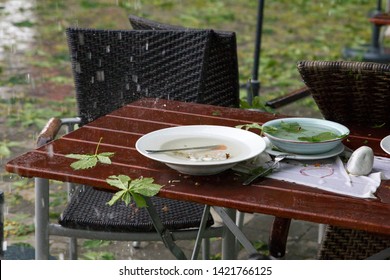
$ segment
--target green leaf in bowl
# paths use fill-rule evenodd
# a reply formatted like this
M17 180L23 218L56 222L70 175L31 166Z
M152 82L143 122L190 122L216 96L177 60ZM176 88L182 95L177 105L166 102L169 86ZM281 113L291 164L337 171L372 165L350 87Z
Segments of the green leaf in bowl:
M332 132L323 132L316 135L311 136L307 137L306 136L298 137L298 140L302 141L311 142L319 142L331 140L338 139L345 137L345 135L338 135Z

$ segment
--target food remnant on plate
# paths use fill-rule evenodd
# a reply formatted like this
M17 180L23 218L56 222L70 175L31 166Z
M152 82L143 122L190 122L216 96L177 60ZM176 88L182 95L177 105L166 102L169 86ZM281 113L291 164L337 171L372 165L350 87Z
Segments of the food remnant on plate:
M227 147L228 146L223 145L219 145L218 148L215 148L211 150L201 151L178 151L173 153L178 156L183 157L191 161L219 161L226 160L230 158L231 158L231 154L227 152L226 153Z

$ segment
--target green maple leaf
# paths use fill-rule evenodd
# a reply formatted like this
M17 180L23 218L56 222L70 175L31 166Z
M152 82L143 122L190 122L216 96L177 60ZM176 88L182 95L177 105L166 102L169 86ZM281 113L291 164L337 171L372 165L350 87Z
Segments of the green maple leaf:
M285 122L281 121L280 126L282 129L288 132L293 133L300 133L304 131L305 131L298 122L294 122L288 123L290 122Z
M251 129L260 129L261 131L262 127L262 126L257 123L253 123L251 124L237 125L236 128L248 130Z
M155 195L159 192L162 187L161 185L153 183L155 179L149 178L141 178L133 180L128 176L124 175L113 175L106 179L106 182L112 186L119 188L120 190L113 195L112 199L107 204L111 206L119 200L124 201L126 205L130 204L133 199L137 206L137 207L141 208L147 206L144 196L150 197Z
M102 139L101 137L95 151L95 154L69 154L64 157L75 159L79 160L75 162L74 162L70 165L74 170L87 169L94 167L99 162L105 164L111 164L110 156L111 158L115 153L111 152L107 152L99 153L98 155L98 149Z
M71 156L83 156L78 161L74 162L70 165L74 170L85 169L91 168L95 166L97 164L98 160L96 156L94 155L79 155L72 154L65 156L71 158L73 157Z
M253 123L251 124L237 125L236 128L248 130L251 129L258 129L262 131L261 134L262 136L262 132L270 133L270 134L276 131L277 129L274 127L270 126L264 127L257 123Z
M316 135L308 137L299 137L298 140L310 142L321 142L323 141L336 139L345 137L347 135L338 135L334 133L330 132L323 132Z

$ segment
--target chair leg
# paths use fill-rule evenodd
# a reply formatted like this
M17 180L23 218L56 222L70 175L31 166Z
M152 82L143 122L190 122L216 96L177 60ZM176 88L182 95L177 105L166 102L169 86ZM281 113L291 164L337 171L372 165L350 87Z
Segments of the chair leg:
M69 256L71 260L77 260L78 258L77 242L77 238L71 237L69 239ZM67 183L67 199L69 202L73 194L77 191L77 187L76 185L71 183Z
M78 258L77 242L77 238L72 237L70 238L69 239L69 251L70 259L73 260L77 260Z
M205 258L207 253L208 256L209 254L209 245L205 244L208 242L203 238L203 234L205 230L208 216L210 213L210 206L205 204L202 216L200 226L199 224L199 229L195 242L194 247L191 258L192 260L196 260L198 258L199 248L201 243L202 247L202 256L204 260ZM207 260L209 256L206 258ZM208 241L209 243L209 238Z
M244 225L245 215L245 213L243 212L237 211L236 221L236 225L237 225L239 229L242 229ZM241 246L240 242L236 239L236 252L239 252L241 248Z
M223 208L214 206L214 209L220 216L228 230L224 231L222 246L222 255L223 259L236 259L237 255L235 244L236 238L250 255L258 253L256 249L248 239L237 225L236 222L236 210L227 208Z
M321 243L324 237L325 233L326 225L324 224L319 224L318 227L318 244L322 244Z
M35 178L35 242L35 247L36 245L35 258L38 260L49 260L49 180L41 178Z
M205 260L209 260L210 258L210 239L208 238L204 238L202 241L202 259Z

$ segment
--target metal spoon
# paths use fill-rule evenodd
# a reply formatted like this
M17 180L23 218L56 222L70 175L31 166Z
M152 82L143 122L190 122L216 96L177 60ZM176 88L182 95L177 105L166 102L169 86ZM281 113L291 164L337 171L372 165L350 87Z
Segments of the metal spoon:
M144 150L148 153L159 153L177 151L191 150L206 149L216 149L218 148L222 150L226 149L226 147L227 146L218 144L218 145L199 146L195 147L188 147L169 149L151 150Z
M289 156L291 156L291 154L280 154L276 156L272 165L268 168L259 173L255 174L251 176L243 182L243 185L248 185L254 181L256 179L266 174L276 166L278 162L279 162L285 158Z

